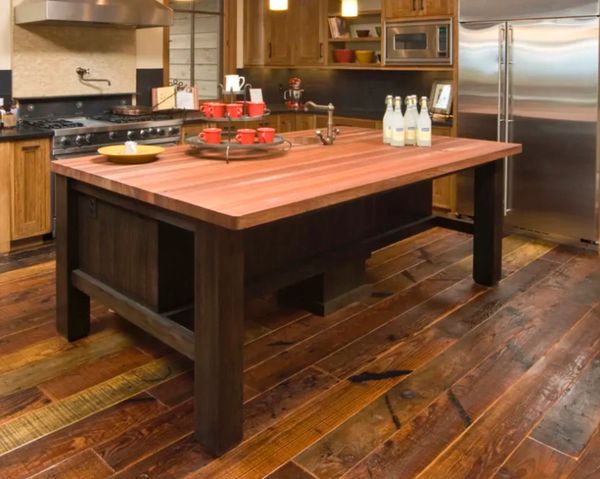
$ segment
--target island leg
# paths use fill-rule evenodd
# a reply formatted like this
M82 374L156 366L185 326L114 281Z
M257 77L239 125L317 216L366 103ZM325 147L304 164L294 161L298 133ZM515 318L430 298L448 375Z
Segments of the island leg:
M213 455L220 455L238 444L242 440L243 426L243 350L244 328L244 254L243 233L203 223L196 229L195 250L195 370L194 403L195 415L195 435Z
M502 264L502 243L504 216L504 176L503 159L475 167L475 186L474 203L475 209L474 232L474 244L473 277L476 283L486 286L494 286L500 281Z
M74 287L71 278L71 272L78 267L78 243L79 239L76 200L69 187L70 179L56 174L56 207L57 223L56 256L56 327L59 333L70 341L76 340L88 335L90 328L90 297Z

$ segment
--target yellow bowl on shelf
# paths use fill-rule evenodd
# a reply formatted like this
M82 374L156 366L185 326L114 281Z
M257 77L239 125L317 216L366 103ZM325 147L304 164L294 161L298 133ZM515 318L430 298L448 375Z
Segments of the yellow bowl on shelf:
M100 155L104 155L112 162L124 164L137 164L148 163L156 160L158 155L164 152L165 148L149 145L137 145L137 153L126 153L124 145L113 145L109 146L103 147L97 150Z
M373 63L374 59L374 51L370 50L356 50L355 53L356 59L358 63Z

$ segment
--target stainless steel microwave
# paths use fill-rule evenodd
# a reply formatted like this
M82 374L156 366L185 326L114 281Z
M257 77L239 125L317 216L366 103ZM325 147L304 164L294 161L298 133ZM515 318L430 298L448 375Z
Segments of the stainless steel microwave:
M452 65L453 60L452 49L452 19L444 20L418 21L398 21L385 23L384 54L386 64L419 64L442 65Z

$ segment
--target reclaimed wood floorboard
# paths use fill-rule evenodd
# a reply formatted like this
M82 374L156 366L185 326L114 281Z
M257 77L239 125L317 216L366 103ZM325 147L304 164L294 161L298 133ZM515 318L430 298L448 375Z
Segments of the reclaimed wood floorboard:
M395 479L481 478L500 479L600 479L600 390L597 385L600 350L600 258L574 248L513 236L504 239L503 279L498 288L485 289L470 280L472 243L468 236L440 228L434 228L373 253L366 266L374 292L341 311L324 318L278 305L273 296L248 300L246 307L244 442L221 458L213 459L192 437L193 364L98 304L92 303L93 335L69 345L54 332L54 267L52 247L0 257L0 479L140 479L217 478L320 479L337 477Z

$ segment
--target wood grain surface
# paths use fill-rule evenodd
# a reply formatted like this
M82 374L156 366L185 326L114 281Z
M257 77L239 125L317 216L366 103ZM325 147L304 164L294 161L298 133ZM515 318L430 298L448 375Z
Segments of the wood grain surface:
M265 159L232 162L228 164L223 161L203 158L190 146L179 146L168 149L157 162L143 165L115 165L100 155L52 162L53 172L188 216L232 229L244 229L358 198L453 173L519 153L521 145L458 138L434 137L432 148L410 147L399 149L383 144L379 133L370 129L342 126L340 135L333 146L295 144L290 152ZM314 131L302 131L288 134L292 143L304 137L314 136Z
M324 319L290 307L282 308L271 297L247 298L244 355L244 438L241 444L217 460L194 437L194 364L92 300L91 337L61 345L54 329L54 265L43 252L39 266L20 255L0 258L6 270L0 273L0 479L78 478L153 479L230 478L253 479L397 478L596 479L600 476L600 407L597 369L600 350L600 259L582 251L513 235L503 239L503 277L497 288L482 288L471 281L471 240L463 234L435 228L375 252L366 264L373 290L348 307Z

